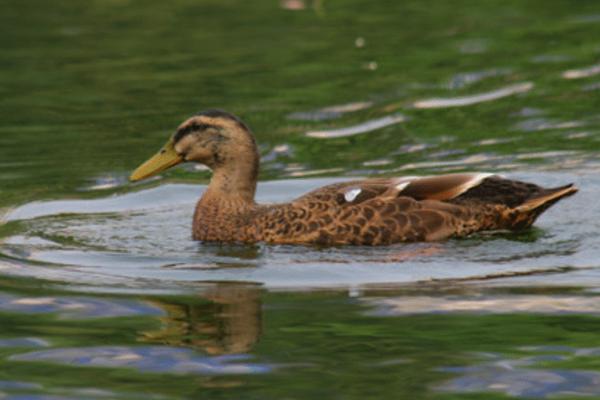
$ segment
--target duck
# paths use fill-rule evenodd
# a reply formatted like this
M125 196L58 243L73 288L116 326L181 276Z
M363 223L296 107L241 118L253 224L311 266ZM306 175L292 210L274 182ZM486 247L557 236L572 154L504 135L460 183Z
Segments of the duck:
M532 183L509 179L495 173L456 173L428 176L410 176L353 180L324 186L284 204L259 204L255 201L260 159L255 137L248 126L238 117L226 111L211 109L199 113L182 122L162 148L133 172L129 179L134 182L145 179L184 162L200 163L212 170L211 181L196 205L192 225L192 239L204 242L224 242L319 245L355 245L378 246L405 242L434 241L465 237L482 231L519 231L529 228L542 213L558 201L576 193L578 189L572 184L551 188L545 188Z

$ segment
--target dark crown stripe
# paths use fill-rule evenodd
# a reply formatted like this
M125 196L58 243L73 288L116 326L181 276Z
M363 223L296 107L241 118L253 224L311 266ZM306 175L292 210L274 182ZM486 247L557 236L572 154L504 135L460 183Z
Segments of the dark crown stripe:
M250 132L249 128L241 119L234 115L225 111L218 109L210 109L199 112L195 116L204 116L212 118L220 118L229 120L237 123L240 127L248 132Z
M193 132L199 132L209 128L217 128L217 126L209 124L199 123L193 122L177 130L175 134L173 139L175 144L179 141L184 137L189 134Z
M209 109L197 113L196 116L204 116L212 118L221 118L231 120L240 123L242 123L242 121L234 115L222 110L218 109Z

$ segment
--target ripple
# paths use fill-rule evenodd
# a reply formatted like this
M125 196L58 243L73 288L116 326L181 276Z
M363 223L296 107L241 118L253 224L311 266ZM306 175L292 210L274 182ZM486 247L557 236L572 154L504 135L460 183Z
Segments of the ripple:
M189 349L164 346L99 346L89 347L60 348L12 355L9 359L14 361L47 362L88 367L130 368L145 372L179 374L225 375L238 374L251 374L266 373L272 371L273 367L266 364L257 364L243 361L249 360L251 356L239 355L215 356L202 356Z
M468 106L474 104L496 100L505 97L530 91L534 86L534 84L530 82L525 82L513 85L512 85L489 92L472 95L468 96L447 98L435 98L418 101L413 104L414 108L422 109L456 107Z
M8 211L1 222L7 222L17 220L26 220L51 215L102 213L113 213L126 212L150 208L155 208L163 206L174 207L191 202L199 196L198 189L189 185L167 184L141 192L134 192L116 196L99 199L85 200L68 200L32 202Z
M376 166L374 167L380 166L384 166L389 165L393 163L393 161L389 159L375 159L377 160L372 160L363 162L362 165L365 166L369 167Z
M329 130L313 131L306 132L306 136L316 138L335 138L351 136L377 130L392 125L404 122L406 119L402 114L396 114L374 119L355 125L343 128Z
M288 115L287 118L292 120L313 121L322 121L340 118L342 116L347 113L355 112L366 109L372 106L373 102L356 102L326 107L312 111L302 112L295 112Z
M554 63L563 63L571 60L572 58L570 56L564 55L559 55L557 54L553 55L549 54L547 55L538 55L531 58L531 61L535 63L545 64Z
M459 49L460 53L465 54L480 54L485 53L488 49L488 40L484 39L468 39L459 44Z
M285 158L289 158L293 156L295 152L294 147L288 144L284 143L280 144L274 146L269 153L261 157L261 163L271 162L276 160L281 157Z
M600 74L600 64L596 64L585 68L568 70L562 73L562 77L566 79L577 79L586 78Z
M507 68L495 68L497 69L492 69L480 71L461 73L454 75L450 80L447 85L448 89L460 89L468 86L487 78L494 77L503 76L508 74L512 71Z
M34 383L18 381L10 381L0 380L0 389L5 390L11 390L18 389L16 390L29 389L41 389L42 387L41 385Z
M573 18L572 21L576 23L599 23L600 21L600 14L589 14L585 15L581 15Z
M49 343L46 340L38 338L28 338L8 338L0 339L0 348L5 347L13 348L14 347L48 347Z
M540 159L552 159L556 160L558 158L566 158L573 157L581 153L577 151L549 151L545 152L537 152L523 153L519 154L515 157L517 160Z
M511 114L512 117L537 117L545 114L547 112L543 110L538 108L530 107L523 107L523 108L516 112Z
M449 297L404 296L395 298L387 298L364 301L374 309L368 314L380 316L393 316L430 313L483 313L500 314L523 313L554 314L566 313L577 314L600 314L600 296L585 297L581 296L557 296L513 295L509 297L486 297L482 296L464 297Z
M128 182L128 178L125 176L113 176L110 175L106 176L101 176L94 179L92 184L83 188L82 190L87 191L105 190L112 189L126 185Z
M344 170L341 168L330 168L326 169L317 169L311 170L293 171L286 175L293 177L306 177L320 175L332 174L336 174L341 172Z
M393 170L398 171L417 170L427 168L434 168L443 170L447 170L448 167L455 167L463 170L465 166L490 163L496 161L505 160L506 157L488 154L479 154L477 155L473 155L458 159L452 160L426 161L422 162L408 163ZM439 155L442 156L450 155L453 153L443 153Z
M422 143L418 143L414 144L407 144L403 145L395 152L392 154L403 154L421 152L428 149L435 147L436 145L432 144Z
M600 90L600 82L596 82L582 86L581 90L582 89L584 91L593 91Z
M165 397L157 394L126 392L121 393L110 390L95 388L83 388L57 387L30 382L14 381L0 381L0 389L6 392L0 392L1 399L6 400L79 400L83 399L92 400L117 399L133 400L136 399L145 400L154 399L159 400L166 399ZM48 392L53 394L47 394Z
M546 130L561 129L567 129L576 128L580 127L585 126L585 123L580 121L558 121L545 118L530 118L520 122L515 125L515 129L526 132L530 132Z
M480 146L491 146L501 144L510 143L519 140L518 138L492 138L488 139L485 139L477 141L474 143Z
M565 137L569 139L582 139L587 138L591 136L591 132L583 131L578 131L574 132L571 132L567 133Z
M58 313L62 318L76 319L97 318L120 317L140 315L162 315L162 310L149 304L130 300L113 300L84 297L19 297L3 293L0 293L0 310L7 312L30 313ZM18 339L26 341L24 343L43 345L38 339Z
M284 9L294 11L303 10L307 7L304 0L281 0L280 3L280 7Z
M448 367L440 370L447 372L460 374L461 375L435 387L437 391L460 393L497 392L516 397L539 398L552 398L560 396L595 396L600 395L600 372L581 370L543 369L535 368L538 363L569 360L569 356L543 354L515 359L507 358L494 354L487 354L486 357L494 359L476 366L456 367Z
M595 232L600 228L588 211L600 191L600 182L593 171L588 174L558 173L537 173L512 177L551 187L573 182L585 190L554 207L542 216L532 232L499 236L478 236L465 240L380 247L315 248L310 246L283 246L259 244L254 246L226 246L195 242L191 239L190 224L195 202L206 186L167 184L132 193L90 200L55 201L30 203L9 212L8 217L11 221L0 241L0 268L4 274L64 281L86 286L87 291L179 293L202 290L203 286L216 281L239 281L260 283L269 288L326 287L349 287L386 282L404 283L442 279L466 279L543 269L561 271L562 267L585 268L596 262L600 250ZM1 297L0 307L28 312L57 312L67 317L83 318L96 315L96 307L112 310L109 314L122 315L140 312L138 304L115 303L96 305L84 299L53 296L12 302L17 298ZM256 200L262 204L288 201L318 187L347 180L343 178L311 178L266 182L259 185ZM502 168L515 161L516 155L491 155L409 164L401 168L463 169L467 166L484 170ZM562 170L571 162L582 164L581 155L565 152L558 154L533 152L520 157L545 157L556 161L551 165ZM323 171L302 169L288 172L324 173ZM585 287L589 279L579 279ZM462 268L447 268L459 263Z

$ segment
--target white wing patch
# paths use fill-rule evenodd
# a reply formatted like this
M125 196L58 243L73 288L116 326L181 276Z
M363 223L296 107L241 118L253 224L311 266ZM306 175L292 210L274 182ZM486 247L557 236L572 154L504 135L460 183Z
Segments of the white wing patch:
M464 193L470 189L477 186L484 180L490 177L497 175L498 174L490 173L478 173L474 175L472 179L464 184L460 187L460 190L457 196Z
M398 192L402 192L411 182L412 181L408 181L396 185L395 188Z
M355 200L356 198L362 191L360 188L354 188L345 192L344 197L347 202L351 202Z

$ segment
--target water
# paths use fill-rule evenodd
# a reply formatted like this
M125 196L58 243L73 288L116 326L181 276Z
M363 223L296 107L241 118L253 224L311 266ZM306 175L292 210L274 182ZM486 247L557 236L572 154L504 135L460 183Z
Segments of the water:
M596 200L600 194L599 161L600 5L592 1L508 1L435 3L302 0L264 1L87 2L21 2L9 0L2 3L0 73L0 397L9 399L352 398L600 398L599 338L600 244ZM321 185L361 176L392 176L468 171L490 171L552 187L574 181L582 191L548 210L528 232L477 235L466 239L378 248L199 244L190 239L191 215L211 173L189 164L137 185L126 182L129 172L157 150L181 121L198 110L217 106L241 116L255 131L263 157L259 201L283 202Z

